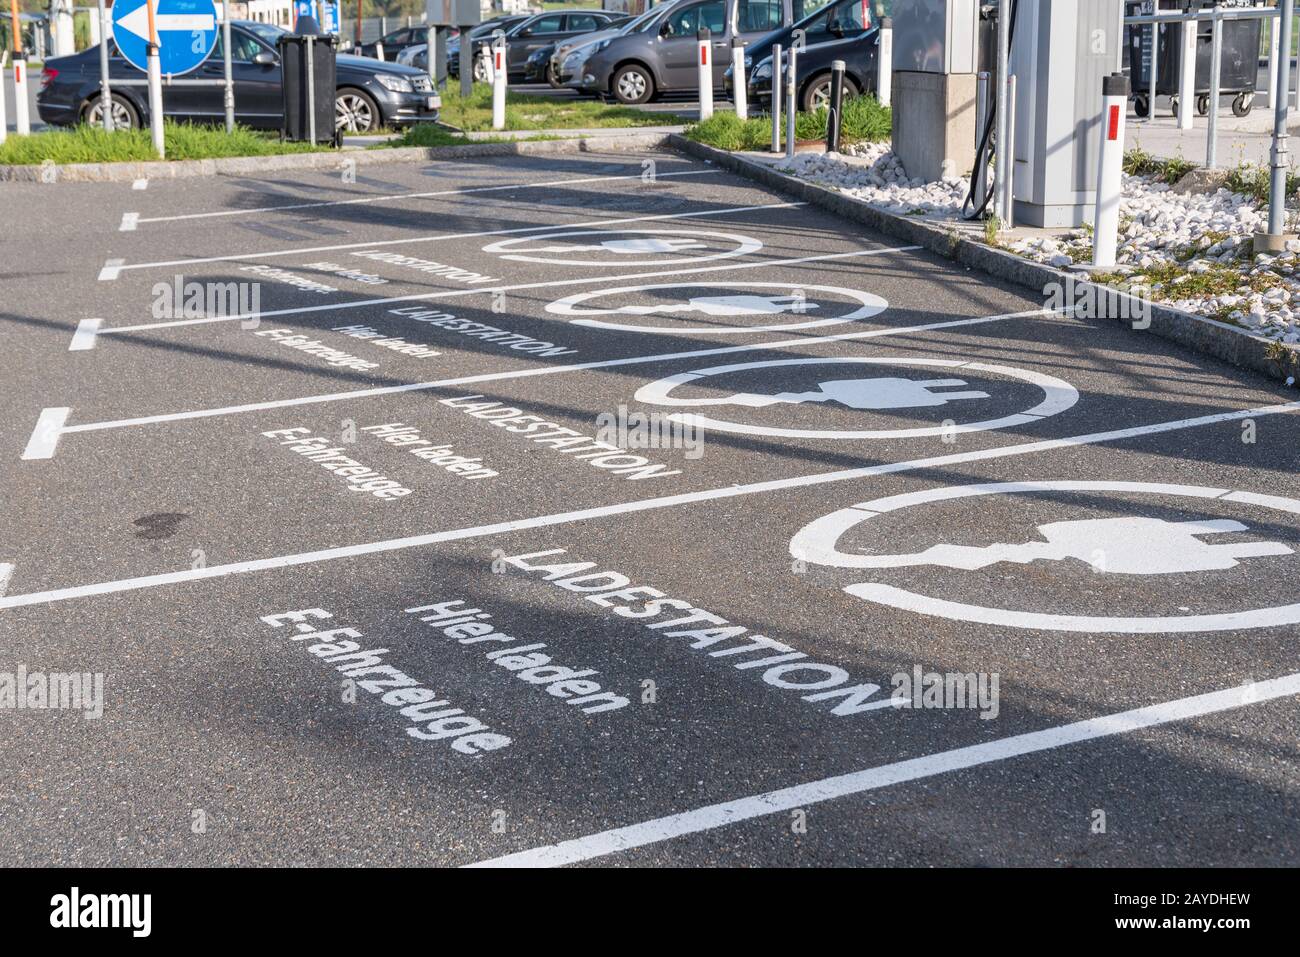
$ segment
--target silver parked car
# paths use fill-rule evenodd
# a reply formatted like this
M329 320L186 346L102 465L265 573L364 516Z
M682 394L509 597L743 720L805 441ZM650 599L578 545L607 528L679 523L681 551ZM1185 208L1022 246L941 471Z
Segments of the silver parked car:
M583 67L580 89L587 93L613 97L623 103L639 104L665 93L694 92L698 85L696 55L698 29L708 28L713 49L713 75L715 90L723 90L724 74L731 61L730 49L733 38L749 43L774 30L787 26L825 4L826 0L676 0L660 18L643 20L637 30L598 43Z

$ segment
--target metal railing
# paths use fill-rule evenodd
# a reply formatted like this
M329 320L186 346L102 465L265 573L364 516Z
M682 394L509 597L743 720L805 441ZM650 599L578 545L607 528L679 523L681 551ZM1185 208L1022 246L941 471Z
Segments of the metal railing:
M1223 22L1228 21L1248 20L1273 21L1279 17L1278 7L1207 8L1191 12L1172 12L1135 15L1123 17L1123 25L1131 27L1148 26L1150 39L1149 74L1146 94L1147 110L1146 123L1154 122L1159 60L1159 29L1161 24L1195 24L1207 20L1211 22L1212 28L1206 167L1213 168L1217 165L1217 131L1221 84ZM1185 67L1179 85L1179 109L1191 112L1195 96L1195 69ZM1280 55L1289 63L1291 43L1272 42L1270 46L1268 69L1270 77L1276 76L1276 57ZM1276 82L1270 81L1270 107L1275 107L1275 97L1286 93L1278 90ZM1196 47L1184 43L1182 54L1185 58L1190 51L1194 65ZM1183 128L1190 128L1190 122Z
M1269 233L1256 236L1256 250L1277 251L1290 236L1284 234L1286 185L1289 168L1287 121L1290 102L1289 87L1295 0L1278 0L1277 5L1268 7L1209 8L1187 13L1173 12L1136 15L1123 18L1123 23L1131 27L1150 25L1150 65L1148 119L1154 119L1159 55L1158 30L1161 23L1194 23L1209 19L1212 30L1206 168L1215 168L1217 164L1217 118L1219 109L1223 38L1223 22L1231 20L1276 20L1269 48L1270 106L1274 109L1273 140L1270 155ZM1190 120L1191 102L1195 92L1195 44L1184 41L1182 56L1192 60L1184 65L1179 84L1180 108ZM1258 58L1252 50L1251 96L1256 86L1254 65ZM1297 97L1300 102L1300 79L1297 75Z

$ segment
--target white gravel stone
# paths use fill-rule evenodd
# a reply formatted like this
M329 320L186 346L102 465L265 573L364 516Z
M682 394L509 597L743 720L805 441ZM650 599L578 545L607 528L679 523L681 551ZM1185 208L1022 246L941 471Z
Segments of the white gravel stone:
M1271 337L1286 341L1300 340L1300 322L1291 307L1300 303L1300 277L1297 273L1300 242L1288 242L1285 254L1244 257L1254 233L1267 231L1267 211L1251 198L1220 188L1214 193L1175 194L1169 186L1150 177L1124 175L1117 259L1118 271L1144 270L1179 263L1193 276L1236 267L1245 276L1269 283L1268 293L1260 295L1250 283L1238 284L1235 297L1183 292L1178 280L1152 290L1154 298L1199 314L1221 315L1224 309L1240 306L1229 317ZM848 146L842 154L802 153L777 168L844 193L892 213L955 220L960 217L970 180L953 176L929 185L908 177L887 143ZM1010 243L1006 248L1027 258L1061 268L1091 257L1091 237L1084 232L1065 236L1030 237Z

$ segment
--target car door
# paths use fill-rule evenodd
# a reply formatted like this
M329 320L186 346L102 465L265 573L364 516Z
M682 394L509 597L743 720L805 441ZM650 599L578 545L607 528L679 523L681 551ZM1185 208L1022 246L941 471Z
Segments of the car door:
M697 32L703 26L709 29L714 43L726 44L726 0L704 0L704 2L686 5L673 9L662 22L656 46L661 70L661 85L662 89L681 90L695 89L698 84L697 49ZM722 70L715 73L715 87L722 84ZM715 46L715 65L718 58L717 52L723 48Z
M528 57L535 51L554 42L564 35L565 14L557 13L540 16L528 23L514 36L508 39L508 69L511 74L523 73Z
M744 44L748 45L774 30L790 25L791 20L787 13L787 0L735 0L733 18L730 24L730 32L726 40L726 49L715 50L714 65L715 79L718 85L722 85L722 78L731 63L730 47L732 38L737 38Z
M249 34L232 27L231 34L232 77L234 81L235 113L237 122L256 128L279 128L283 116L282 73L278 54ZM224 91L221 85L185 88L194 99L188 117L197 122L216 122L224 119ZM216 46L211 56L193 75L205 79L222 79L224 75L222 44L223 39L219 30ZM172 111L165 106L164 113L170 115Z

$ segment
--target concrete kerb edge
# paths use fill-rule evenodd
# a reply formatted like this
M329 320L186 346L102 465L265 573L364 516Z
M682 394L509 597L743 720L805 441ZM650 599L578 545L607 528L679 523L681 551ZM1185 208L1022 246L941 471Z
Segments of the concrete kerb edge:
M345 161L352 160L358 167L398 163L409 163L490 156L529 155L578 152L640 151L664 147L668 141L665 133L618 133L605 136L587 136L564 139L529 140L436 147L411 147L196 160L90 164L66 164L44 167L37 165L0 165L0 182L23 182L50 185L66 182L122 182L140 179L171 179L223 175L246 176L286 170L341 170Z
M764 165L688 139L677 134L669 134L669 145L681 152L709 162L913 245L917 245L1005 281L1043 293L1046 287L1073 279L1076 295L1090 295L1089 288L1096 290L1095 303L1116 305L1120 316L1140 315L1143 308L1149 309L1150 327L1132 331L1136 334L1153 334L1225 362L1283 381L1293 376L1300 380L1300 349L1258 336L1238 327L1157 303L1147 303L1132 294L1092 283L1080 275L1033 262L933 224L889 213L849 196L779 172Z

